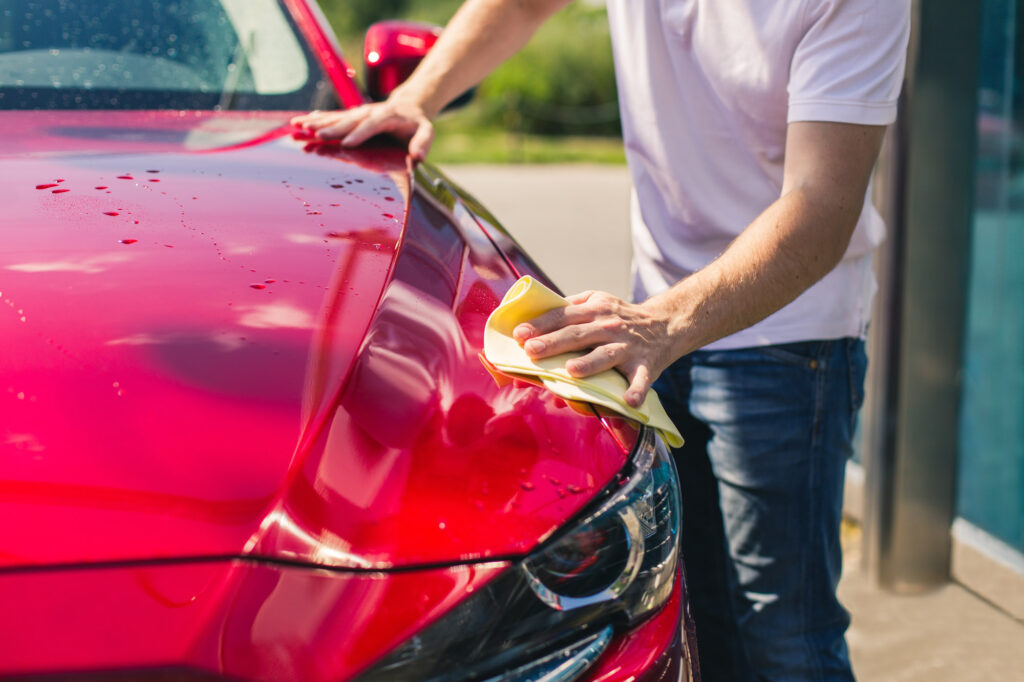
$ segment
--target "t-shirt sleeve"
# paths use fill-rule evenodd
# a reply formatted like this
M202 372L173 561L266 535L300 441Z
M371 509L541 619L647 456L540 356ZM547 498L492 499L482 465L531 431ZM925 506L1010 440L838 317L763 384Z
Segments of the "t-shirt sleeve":
M806 29L795 50L790 70L788 121L822 121L876 125L885 125L895 121L898 97L903 80L910 27L910 0L805 0L807 4Z

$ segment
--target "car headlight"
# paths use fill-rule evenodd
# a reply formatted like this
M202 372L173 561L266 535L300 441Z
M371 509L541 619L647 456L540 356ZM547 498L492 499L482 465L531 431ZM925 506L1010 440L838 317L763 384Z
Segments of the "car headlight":
M408 640L359 678L363 682L390 680L466 681L471 680L544 680L561 681L575 679L601 655L616 631L626 630L657 611L671 596L677 574L680 509L678 481L672 457L651 429L644 429L628 465L587 510L549 541L427 628Z

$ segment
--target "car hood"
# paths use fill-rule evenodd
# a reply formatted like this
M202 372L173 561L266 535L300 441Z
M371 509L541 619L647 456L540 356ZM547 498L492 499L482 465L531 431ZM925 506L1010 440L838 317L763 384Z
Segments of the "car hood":
M529 550L578 510L623 465L623 451L597 419L578 414L538 388L496 384L476 359L483 320L515 276L495 253L467 241L457 294L448 306L434 304L415 275L397 279L413 184L403 153L386 147L351 153L292 139L285 114L103 113L0 113L0 125L15 136L0 152L0 182L6 188L0 238L0 512L11 521L0 527L0 566L60 565L192 557L246 556L352 568L385 568L511 556Z

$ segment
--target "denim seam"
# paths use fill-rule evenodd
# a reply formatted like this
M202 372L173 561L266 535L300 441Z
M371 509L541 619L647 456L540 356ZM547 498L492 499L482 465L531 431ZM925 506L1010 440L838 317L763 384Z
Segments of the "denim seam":
M822 418L830 365L828 355L825 351L831 344L825 343L819 351L815 383L813 434L809 454L808 490L806 496L808 501L803 558L801 562L801 585L807 585L807 569L815 554L815 520L823 517L824 496L813 493L821 488L821 459L823 455ZM802 641L806 649L815 680L824 680L823 663L807 635L808 626L807 599L800 599L801 633Z
M864 399L863 386L862 382L858 380L860 375L858 371L857 364L860 358L858 345L859 341L850 339L846 346L846 363L848 374L848 380L850 388L850 403L849 408L851 433L855 429L856 423L856 417L863 404Z
M856 388L854 384L855 370L855 359L851 342L846 344L845 363L849 388L849 420L852 430L855 416L857 409L857 403Z
M814 411L813 413L811 445L812 449L817 447L820 441L822 422L822 416L824 409L824 401L826 377L829 363L826 359L824 349L827 346L823 346L823 350L819 351L819 355L816 368L814 370L816 374L815 381Z
M770 346L759 349L763 355L780 363L796 367L809 368L813 369L815 358L807 358L797 353Z

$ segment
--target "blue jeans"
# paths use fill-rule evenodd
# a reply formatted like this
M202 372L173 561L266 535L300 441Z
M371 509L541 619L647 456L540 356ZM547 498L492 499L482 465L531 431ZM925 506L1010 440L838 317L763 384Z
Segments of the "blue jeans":
M862 403L866 359L862 340L838 339L723 351L697 351L675 362L654 386L687 443L674 453L681 478L683 510L682 543L691 607L696 624L702 677L707 682L766 680L853 680L844 636L850 618L835 596L841 570L840 526L844 475L858 411Z

